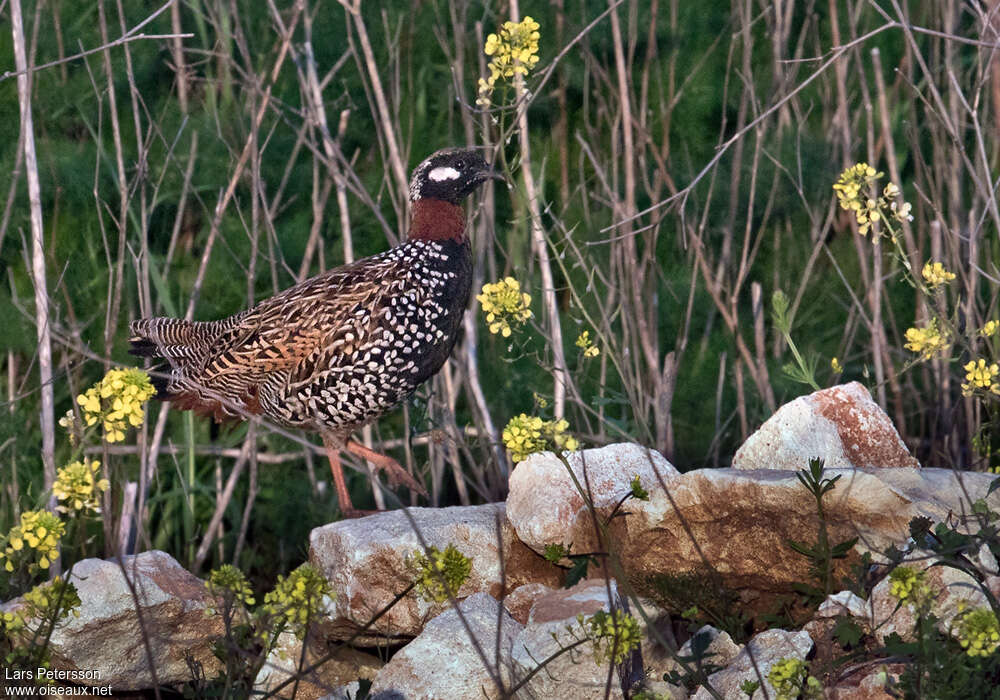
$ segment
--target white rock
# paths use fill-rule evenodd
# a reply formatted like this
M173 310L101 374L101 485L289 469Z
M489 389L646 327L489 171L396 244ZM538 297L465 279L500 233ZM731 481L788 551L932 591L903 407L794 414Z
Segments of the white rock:
M528 623L514 641L512 656L515 681L533 672L540 663L581 638L583 634L579 627L577 615L588 617L600 610L608 611L620 607L617 585L613 580L607 583L602 579L589 579L580 582L570 589L556 591L539 599L532 608ZM523 689L525 697L578 699L604 698L608 672L607 664L598 665L593 658L591 644L587 642L570 652L564 653L547 663L545 669L533 675ZM612 676L611 698L623 698L617 671ZM608 593L609 584L611 591L610 601Z
M811 458L823 458L827 468L868 467L920 467L919 463L909 452L888 416L872 399L868 390L857 381L802 396L784 405L743 443L734 456L733 467L739 469L764 469L793 470L805 468Z
M499 599L505 570L508 593L524 583L536 582L555 587L561 586L562 572L519 542L505 516L505 507L503 503L478 506L439 508L412 508L381 513L367 517L336 522L313 530L310 536L310 560L329 581L336 594L329 619L320 626L326 638L348 639L406 588L414 577L406 561L417 551L423 552L422 541L443 551L450 543L473 562L470 575L458 593L459 600L477 592L485 592ZM419 634L425 621L447 609L448 603L429 603L413 591L397 603L358 640L359 644L411 638Z
M139 690L161 684L177 684L193 679L187 659L200 666L204 675L211 679L222 667L211 651L211 643L225 633L221 616L206 613L214 604L202 581L185 570L169 555L160 551L148 551L137 555L124 557L121 563L114 560L86 559L75 563L68 578L75 586L81 601L78 618L71 616L55 628L49 644L53 669L65 671L93 671L99 677L79 679L82 685L111 686L116 691ZM20 598L4 606L10 610L19 607Z
M814 645L808 633L804 631L792 632L779 629L771 629L756 635L726 668L709 676L709 683L724 699L746 697L739 688L744 681L763 681L762 686L753 695L751 700L760 700L776 697L776 692L767 679L767 675L775 662L788 658L796 658L804 660ZM706 688L702 687L692 696L693 700L707 700L712 697Z
M845 590L828 596L819 606L814 616L816 618L831 618L847 616L867 621L872 619L870 603L862 598L850 591Z
M506 689L510 687L510 655L515 636L523 629L495 599L484 593L476 593L458 605L462 617L453 609L446 611L428 622L419 636L394 655L377 675L371 689L372 695L395 692L409 700L435 699L462 700L480 700L502 697L496 682L498 676ZM473 637L488 661L492 675L472 642ZM500 629L499 658L495 657L498 624Z

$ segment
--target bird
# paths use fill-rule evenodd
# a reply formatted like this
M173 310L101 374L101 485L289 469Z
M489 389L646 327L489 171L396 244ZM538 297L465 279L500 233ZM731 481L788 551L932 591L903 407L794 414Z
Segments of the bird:
M283 427L319 432L328 458L341 513L347 518L364 514L353 507L339 458L343 449L368 461L386 473L391 485L401 484L426 497L425 488L393 459L352 440L351 435L401 403L443 366L455 345L471 293L473 273L472 256L461 203L487 180L504 180L475 149L449 148L435 152L415 167L408 187L411 213L406 238L396 247L312 277L227 318L207 322L162 317L130 321L130 354L165 360L169 369L152 377L157 397L178 408L212 416L217 421L261 416Z

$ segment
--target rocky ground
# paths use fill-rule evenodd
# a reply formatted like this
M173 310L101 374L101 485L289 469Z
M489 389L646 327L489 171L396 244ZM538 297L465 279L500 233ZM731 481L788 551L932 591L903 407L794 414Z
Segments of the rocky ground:
M869 551L877 562L888 546L905 546L910 519L957 520L979 498L999 499L987 492L995 475L919 467L886 416L859 383L819 391L785 405L738 450L731 469L706 469L680 473L658 453L631 443L575 452L569 459L576 483L562 461L552 454L536 454L513 470L507 502L477 506L387 512L316 528L310 538L310 559L334 590L306 651L292 634L284 635L256 680L259 691L277 688L303 662L336 653L297 685L299 698L354 697L359 680L369 679L374 698L497 698L516 685L518 698L603 698L610 678L612 698L646 678L646 690L671 698L712 698L706 687L693 691L663 680L664 675L689 671L677 663L678 614L669 615L651 580L670 575L704 591L725 591L746 615L768 611L799 582L810 581L809 561L789 548L788 541L816 539L817 503L794 475L813 457L825 458L827 477L842 475L823 503L831 543L858 538L843 571ZM57 628L51 638L53 668L100 670L100 684L124 691L189 682L193 663L209 679L222 669L211 645L225 631L202 582L164 553L152 551L117 561L85 560L72 571L82 603L80 616ZM884 578L865 600L846 590L828 597L802 626L761 631L741 645L720 629L705 625L680 651L679 658L691 658L692 640L708 647L714 669L707 679L719 698L741 698L743 681L764 681L754 698L775 697L765 677L776 660L827 653L834 621L847 617L881 639L895 631L905 637L914 627L913 613L896 603ZM471 573L452 602L432 603L411 591L372 624L367 623L413 580L407 560L416 550L452 544L471 560ZM578 617L622 609L639 619L643 643L617 667L594 663L591 647L583 643L537 670L542 660L581 639ZM985 598L971 575L949 568L928 568L937 617L946 622L964 605L983 605ZM827 696L839 700L889 697L883 687L897 667L860 662L827 679ZM606 544L617 556L596 562L581 581L564 588L575 555L599 552ZM992 590L1000 592L996 561L985 547L974 563ZM557 566L542 556L555 544L569 549ZM934 559L915 550L909 555L920 569L930 567ZM625 498L638 482L649 499ZM590 495L597 519L576 484ZM605 528L594 524L616 512Z

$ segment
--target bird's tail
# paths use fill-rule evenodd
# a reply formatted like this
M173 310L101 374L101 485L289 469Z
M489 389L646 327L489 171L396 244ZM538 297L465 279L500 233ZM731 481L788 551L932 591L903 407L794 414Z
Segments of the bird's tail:
M204 351L206 331L211 324L187 321L182 319L160 317L134 320L130 324L130 354L141 357L147 357L167 360L172 370L180 369L189 363L196 362ZM156 398L167 400L174 398L169 390L170 376L164 373L152 375L151 380L156 391Z

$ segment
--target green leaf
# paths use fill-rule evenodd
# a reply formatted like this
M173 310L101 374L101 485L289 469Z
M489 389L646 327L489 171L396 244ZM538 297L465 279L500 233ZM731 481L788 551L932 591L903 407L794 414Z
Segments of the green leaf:
M850 649L858 645L864 635L864 631L856 621L848 617L840 617L832 632L833 637L840 645L846 649Z

